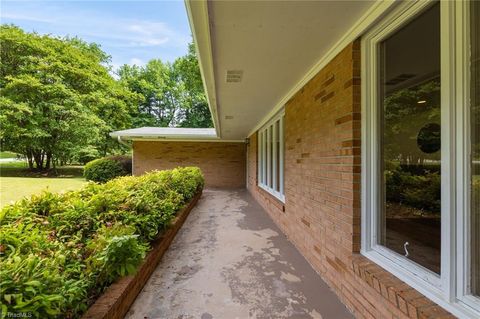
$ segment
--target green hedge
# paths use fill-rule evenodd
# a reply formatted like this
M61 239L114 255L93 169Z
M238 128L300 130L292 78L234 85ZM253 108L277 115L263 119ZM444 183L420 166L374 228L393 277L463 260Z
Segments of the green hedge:
M112 156L94 160L87 163L84 168L84 176L87 180L102 183L108 181L117 177L131 175L132 171L132 162L131 157L127 156Z
M201 171L197 168L190 167L164 171L156 171L137 177L120 177L103 184L90 183L80 190L61 194L45 192L3 208L0 212L0 280L1 312L28 313L37 318L78 318L103 290L119 277L134 273L150 247L150 242L169 225L177 212L203 187L204 181Z

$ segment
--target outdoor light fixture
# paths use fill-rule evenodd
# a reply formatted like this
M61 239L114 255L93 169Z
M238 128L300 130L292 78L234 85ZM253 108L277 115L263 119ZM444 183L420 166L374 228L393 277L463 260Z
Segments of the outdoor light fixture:
M419 104L423 104L427 102L426 100L421 100L417 102Z

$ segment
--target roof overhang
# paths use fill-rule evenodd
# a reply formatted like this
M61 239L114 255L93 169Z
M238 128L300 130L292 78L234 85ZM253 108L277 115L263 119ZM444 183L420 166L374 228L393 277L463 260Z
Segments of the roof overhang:
M208 9L206 1L192 1L190 2L186 2L186 9L195 46L204 87L207 97L209 107L217 136L221 137L220 121L219 120L217 108L215 78L214 74L212 49L211 44L210 30Z
M210 108L218 136L223 139L244 139L266 123L274 114L278 113L288 100L297 92L347 45L363 33L394 4L395 0L377 1L360 0L346 1L207 1L185 0L188 15L199 58L199 63ZM243 71L241 81L227 81L227 71Z
M140 128L117 131L110 133L110 137L116 138L120 141L130 141L141 140L150 141L154 140L189 141L224 142L244 142L244 140L225 140L218 137L214 128L182 128L160 127L144 127Z

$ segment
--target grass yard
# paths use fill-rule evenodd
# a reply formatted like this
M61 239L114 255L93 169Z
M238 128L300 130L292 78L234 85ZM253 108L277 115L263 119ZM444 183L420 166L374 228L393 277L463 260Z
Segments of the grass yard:
M7 151L3 151L1 152L0 153L0 159L7 158L16 158L17 156L17 154L12 152Z
M80 188L86 182L82 175L83 168L79 166L63 167L58 168L57 172L58 176L51 176L51 174L34 173L30 172L26 169L26 164L22 162L0 163L0 208L24 197L28 197L34 194L38 194L43 190L47 189L53 192L59 192L73 190Z
M85 183L85 179L81 178L52 178L18 177L0 177L0 207L10 204L10 203L21 199L26 196L29 196L33 194L39 194L42 190L47 189L54 192L58 192L78 189Z

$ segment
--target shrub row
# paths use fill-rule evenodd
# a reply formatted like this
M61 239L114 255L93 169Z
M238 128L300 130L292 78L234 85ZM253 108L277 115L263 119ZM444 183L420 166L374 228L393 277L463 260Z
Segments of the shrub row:
M0 211L0 292L2 313L29 313L36 318L78 318L103 290L119 277L133 273L149 249L151 243L169 224L177 213L203 186L204 181L200 169L190 167L149 173L139 177L121 177L102 184L90 183L80 190L61 194L46 192L6 207Z
M98 159L89 162L85 165L84 170L84 176L87 180L102 183L106 182L117 177L131 175L132 173L132 160L130 156L125 156L120 155L116 156L111 156Z

